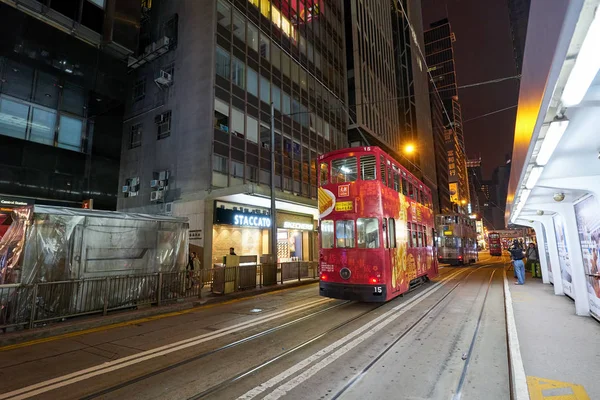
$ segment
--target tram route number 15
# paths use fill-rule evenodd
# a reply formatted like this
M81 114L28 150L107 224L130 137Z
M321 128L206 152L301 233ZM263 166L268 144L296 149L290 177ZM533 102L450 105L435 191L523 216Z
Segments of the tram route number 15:
M374 292L373 293L377 294L381 294L382 292L382 287L381 287L377 286L379 287L375 287L373 288Z

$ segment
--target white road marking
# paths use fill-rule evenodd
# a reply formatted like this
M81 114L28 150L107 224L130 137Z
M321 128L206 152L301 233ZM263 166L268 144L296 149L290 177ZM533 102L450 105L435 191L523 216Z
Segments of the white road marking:
M504 270L504 287L505 297L506 317L508 336L509 348L511 364L511 369L513 377L513 384L515 400L530 400L528 389L526 376L522 359L514 315L513 304L507 277L506 274L506 270Z
M193 346L252 327L257 325L320 305L333 301L330 299L320 299L314 301L296 306L280 311L262 316L252 320L240 323L208 333L160 347L108 362L92 367L32 385L0 395L0 399L24 399L62 387L84 380L129 366Z
M279 384L289 377L304 369L317 360L340 347L336 352L326 357L312 367L288 382L280 386L263 399L276 399L284 395L295 387L308 379L320 370L343 355L369 337L373 335L417 304L438 290L450 280L456 276L465 272L468 269L462 269L453 273L427 290L419 294L410 300L395 307L371 321L362 327L335 342L296 364L278 375L240 396L237 400L247 400L252 399L267 390ZM353 340L352 339L362 334L363 335Z

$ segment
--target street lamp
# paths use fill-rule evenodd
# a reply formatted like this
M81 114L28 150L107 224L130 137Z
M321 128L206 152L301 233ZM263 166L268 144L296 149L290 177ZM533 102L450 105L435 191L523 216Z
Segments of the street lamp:
M404 146L404 152L409 155L413 154L416 150L416 148L414 144L409 143Z

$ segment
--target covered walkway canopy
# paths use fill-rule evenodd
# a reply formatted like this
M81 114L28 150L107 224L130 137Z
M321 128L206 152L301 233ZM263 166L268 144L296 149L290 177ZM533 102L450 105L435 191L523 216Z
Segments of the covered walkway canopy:
M553 284L555 293L568 295L575 301L575 310L578 315L591 315L600 319L600 215L600 93L600 25L599 0L533 0L531 6L514 140L513 163L507 201L506 224L534 227L537 235L544 282Z

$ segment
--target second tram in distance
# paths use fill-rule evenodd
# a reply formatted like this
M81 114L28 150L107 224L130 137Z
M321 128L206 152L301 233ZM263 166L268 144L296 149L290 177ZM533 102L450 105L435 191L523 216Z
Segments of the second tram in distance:
M454 265L462 265L466 263L474 263L478 261L477 240L477 235L475 221L463 215L456 213L444 214L436 216L437 221L438 239L438 262Z
M496 232L490 232L488 235L488 244L489 248L490 256L502 256L503 248L500 236L500 234Z
M320 294L325 297L372 302L384 302L406 292L409 288L438 274L438 266L433 247L434 222L430 190L378 147L359 147L335 151L319 157L319 188L318 192L320 239Z

